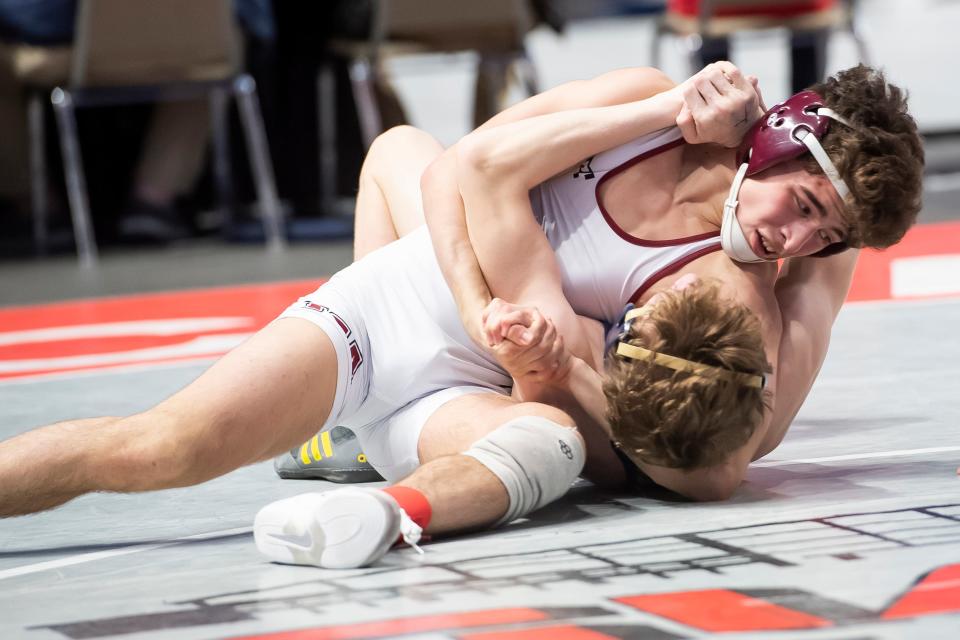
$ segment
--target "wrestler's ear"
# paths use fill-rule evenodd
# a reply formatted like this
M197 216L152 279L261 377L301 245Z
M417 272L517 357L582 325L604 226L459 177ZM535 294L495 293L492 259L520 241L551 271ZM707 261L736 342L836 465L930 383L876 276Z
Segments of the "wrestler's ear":
M767 107L762 95L762 93L759 87L759 80L757 76L751 75L746 75L747 79L751 84L754 88L757 94L759 101L759 105L762 111L767 112Z

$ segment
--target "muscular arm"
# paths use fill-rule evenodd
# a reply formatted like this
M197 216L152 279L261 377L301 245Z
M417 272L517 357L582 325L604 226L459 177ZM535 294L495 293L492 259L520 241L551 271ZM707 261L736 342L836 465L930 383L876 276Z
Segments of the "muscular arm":
M560 334L564 336L578 363L560 389L540 386L538 399L563 407L579 421L605 422L598 361L579 328L578 320L561 291L559 271L552 249L533 218L527 192L533 186L583 158L674 123L677 105L667 96L614 106L571 110L532 117L521 123L508 122L489 130L479 130L460 143L452 160L449 153L433 165L423 181L425 208L430 204L430 194L440 194L431 189L431 177L440 167L455 168L466 221L455 220L445 231L458 230L463 254L475 257L460 263L461 269L483 270L481 274L451 283L463 310L480 308L490 300L490 291L509 300L536 306L554 321ZM661 484L691 498L705 500L727 497L739 483L762 434L760 429L757 435L722 468L689 473L670 469L652 469L648 472ZM775 308L762 315L769 318L768 353L775 352L779 336L779 318ZM436 225L428 208L427 219L433 235ZM466 282L477 288L471 293L467 288L455 289ZM443 264L443 249L437 248L439 258ZM474 295L475 303L464 302Z
M469 135L460 143L457 158L457 180L465 209L469 239L491 293L511 301L537 306L554 321L572 353L596 367L595 356L579 330L579 324L563 296L560 273L552 248L532 215L528 193L530 188L586 157L624 143L648 132L668 126L674 121L678 105L671 94L660 94L644 100L612 106L570 110L538 116Z
M479 312L491 299L491 289L481 269L467 230L467 221L458 183L458 155L462 150L459 142L442 154L425 172L421 181L425 217L441 269L458 305L464 323L473 338L479 342L478 325ZM641 100L672 87L673 83L662 73L653 69L642 68L613 71L591 80L571 82L532 97L502 112L480 127L475 133L488 132L509 124L555 112L620 104ZM524 238L510 222L522 216L533 218L527 204L518 210L501 210L499 218L483 220L491 236L511 236L521 242ZM493 265L488 262L488 269L510 270L511 265ZM493 288L496 295L515 301L507 292ZM481 219L486 211L474 210L474 219ZM586 156L580 156L568 164L572 164ZM474 149L474 160L481 151Z
M757 457L756 453L770 431L776 409L779 405L782 388L780 370L778 365L783 323L777 300L771 292L776 274L776 266L770 263L745 266L736 264L723 256L716 256L722 267L713 272L725 285L730 296L753 311L760 321L766 358L773 364L773 373L767 376L766 390L771 396L774 411L765 411L760 423L748 441L733 453L721 464L711 467L687 471L650 465L640 465L642 470L657 483L694 500L705 501L723 500L731 497L743 480L750 462Z
M787 260L776 281L773 298L759 296L742 300L760 314L764 327L764 337L768 357L775 366L769 389L774 393L772 412L767 412L763 422L747 444L736 452L726 463L715 468L686 472L649 466L643 466L644 471L660 484L689 497L705 500L723 499L732 494L745 475L748 464L772 451L781 441L812 386L826 355L832 326L847 294L859 252L854 249L828 258L799 258ZM749 291L750 287L743 287L740 291Z
M779 445L812 386L826 355L833 323L848 293L859 250L849 250L828 258L795 258L787 261L776 283L775 294L781 311L783 330L780 342L777 366L779 376L777 397L769 429L754 455L754 459L762 457Z

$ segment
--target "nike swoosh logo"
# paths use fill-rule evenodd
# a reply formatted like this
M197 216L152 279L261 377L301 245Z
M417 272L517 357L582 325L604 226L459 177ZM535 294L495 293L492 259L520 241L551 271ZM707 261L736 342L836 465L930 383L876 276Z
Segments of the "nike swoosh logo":
M312 538L311 533L307 532L301 535L294 535L270 533L269 536L281 542L304 548L308 548L312 546Z

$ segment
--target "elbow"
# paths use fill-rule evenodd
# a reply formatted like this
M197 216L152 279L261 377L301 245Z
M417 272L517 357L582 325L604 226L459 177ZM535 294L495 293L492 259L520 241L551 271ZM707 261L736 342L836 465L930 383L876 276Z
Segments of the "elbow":
M503 161L505 154L498 153L495 142L492 137L485 132L473 132L460 140L456 145L457 177L463 183L473 184L482 183L493 183L509 173L509 169Z

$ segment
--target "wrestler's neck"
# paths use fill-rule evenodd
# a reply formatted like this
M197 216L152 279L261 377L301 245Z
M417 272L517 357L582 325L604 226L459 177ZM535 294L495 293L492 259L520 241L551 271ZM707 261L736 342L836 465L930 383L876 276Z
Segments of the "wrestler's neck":
M720 229L723 211L723 206L736 173L736 150L712 144L687 144L684 148L680 174L674 194L674 204L687 215L693 216L711 228Z

